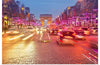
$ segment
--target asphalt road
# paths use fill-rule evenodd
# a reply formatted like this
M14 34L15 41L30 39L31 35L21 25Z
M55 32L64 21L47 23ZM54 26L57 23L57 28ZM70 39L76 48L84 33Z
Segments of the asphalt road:
M98 44L98 36L86 36L86 40L84 41L77 40L73 40L75 45L65 45L61 46L56 43L57 37L58 36L52 35L47 34L49 33L44 32L40 31L42 32L37 31L36 33L36 31L32 32L29 31L15 35L9 35L8 33L7 37L3 37L2 40L2 63L5 64L97 64L98 62L98 50L96 49L94 49L89 46L91 43ZM40 40L50 40L50 41L45 43ZM9 40L10 39L12 40Z

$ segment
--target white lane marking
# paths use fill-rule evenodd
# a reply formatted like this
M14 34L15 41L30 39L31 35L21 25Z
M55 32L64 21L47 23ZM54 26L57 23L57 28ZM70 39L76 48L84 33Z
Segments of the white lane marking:
M82 54L83 56L92 62L96 64L97 64L96 60L95 59L91 59L91 57L88 57L84 54Z
M87 53L90 55L96 58L97 59L99 58L91 53Z
M16 37L10 39L8 40L13 40L21 37L25 35L23 34L21 35L20 35Z
M34 35L36 33L32 34L31 34L23 39L21 40L26 40Z
M50 41L50 37L48 32L48 37Z

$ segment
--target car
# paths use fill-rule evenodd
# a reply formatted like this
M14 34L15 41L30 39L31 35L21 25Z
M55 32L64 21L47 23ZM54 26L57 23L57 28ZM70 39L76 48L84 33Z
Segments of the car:
M74 41L71 39L75 39L75 34L76 36L75 32L71 31L62 31L58 33L59 38L57 39L57 43L60 44L69 44L74 45Z
M53 35L57 35L59 31L58 29L53 29L50 31L48 32Z
M87 39L83 36L81 35L75 35L75 40L85 40Z
M77 35L84 35L84 31L82 30L74 30Z
M91 34L98 35L98 28L94 28L91 30Z
M80 28L84 31L84 35L90 35L90 31L89 28Z
M75 39L80 40L85 40L87 39L83 36L85 35L83 30L80 28L78 29L76 29L74 30L76 34L75 37Z

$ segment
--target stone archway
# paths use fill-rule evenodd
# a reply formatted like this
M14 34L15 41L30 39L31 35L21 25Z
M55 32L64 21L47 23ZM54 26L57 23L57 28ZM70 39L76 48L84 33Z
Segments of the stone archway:
M42 25L43 26L47 26L45 24L45 20L49 21L48 22L48 24L52 23L52 14L40 14L40 21Z

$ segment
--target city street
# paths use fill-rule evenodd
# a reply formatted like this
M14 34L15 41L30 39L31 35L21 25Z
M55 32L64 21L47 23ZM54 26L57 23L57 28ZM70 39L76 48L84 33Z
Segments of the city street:
M2 0L2 64L98 64L98 19L98 0L26 0Z
M97 64L98 62L98 50L90 47L91 43L96 44L98 44L98 36L85 36L86 40L85 41L83 40L71 40L74 41L74 45L58 45L56 41L57 40L57 36L55 35L50 35L46 32L40 31L30 31L26 29L26 30L23 31L25 32L21 32L18 34L14 35L10 35L10 33L7 33L6 37L3 37L2 40L2 63L5 64ZM42 41L43 38L49 39L47 40L51 39L50 40L49 42L41 42L40 39L40 37ZM47 34L48 35L43 35L43 34ZM2 36L4 36L3 34Z

